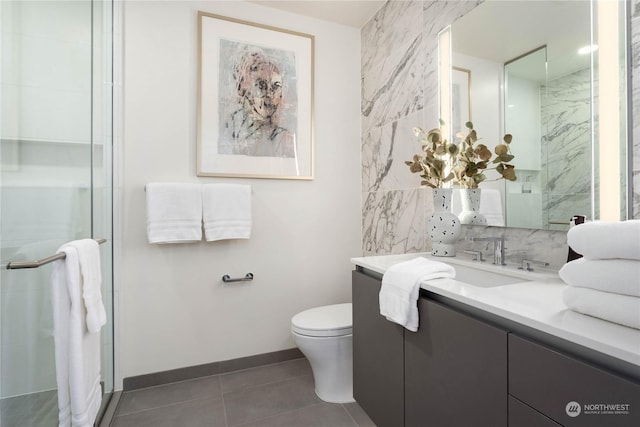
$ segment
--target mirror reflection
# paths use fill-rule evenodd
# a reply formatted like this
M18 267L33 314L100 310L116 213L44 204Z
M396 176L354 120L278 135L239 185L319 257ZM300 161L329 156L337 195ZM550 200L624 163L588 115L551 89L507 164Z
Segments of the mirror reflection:
M599 53L592 44L591 1L505 1L487 0L451 25L451 61L450 121L454 135L467 120L472 120L475 128L488 146L492 146L506 133L512 134L511 152L515 155L517 181L487 181L480 185L483 191L498 193L506 226L542 229L567 230L570 217L577 214L598 219L597 141L598 75L597 61ZM626 92L624 77L614 91ZM616 123L621 130L625 123Z

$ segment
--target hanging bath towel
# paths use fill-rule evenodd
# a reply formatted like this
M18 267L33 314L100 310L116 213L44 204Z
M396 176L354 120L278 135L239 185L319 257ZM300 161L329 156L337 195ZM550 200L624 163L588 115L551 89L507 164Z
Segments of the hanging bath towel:
M56 376L58 389L59 427L93 427L101 404L102 394L100 383L101 377L100 371L101 327L106 321L101 295L100 262L98 243L90 238L65 244L57 251L66 255L65 259L55 261L53 265L52 278L52 304L53 308Z
M203 189L203 218L206 241L214 241L228 239L247 239L251 238L252 220L251 187L247 185L233 184L204 184Z

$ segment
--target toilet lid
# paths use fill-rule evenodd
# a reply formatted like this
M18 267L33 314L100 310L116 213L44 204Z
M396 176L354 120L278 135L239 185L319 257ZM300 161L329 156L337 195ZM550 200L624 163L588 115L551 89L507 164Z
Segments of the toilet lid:
M291 321L293 332L302 335L320 337L324 337L348 335L352 333L352 303L340 304L318 307L303 311L294 316Z

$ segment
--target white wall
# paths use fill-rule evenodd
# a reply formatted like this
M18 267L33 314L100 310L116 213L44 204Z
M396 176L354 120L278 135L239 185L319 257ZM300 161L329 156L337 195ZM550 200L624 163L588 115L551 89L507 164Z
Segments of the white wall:
M350 301L350 257L360 255L361 216L360 211L360 31L243 2L133 1L124 4L124 128L122 148L122 206L120 216L121 241L118 265L119 325L121 376L126 377L275 351L294 347L290 334L290 318L300 310L324 304ZM196 68L197 60L196 15L199 10L311 34L316 36L315 97L315 152L316 178L312 181L206 178L196 178ZM200 182L204 183L231 182L250 184L253 190L253 234L252 239L179 245L149 245L146 240L144 184L154 181ZM249 271L256 275L252 283L222 284L221 275L242 276Z
M503 136L502 132L503 126L501 122L502 100L502 64L484 59L453 52L453 66L471 70L471 81L470 85L471 97L471 120L478 135L492 152L495 146L502 141ZM482 187L499 190L504 212L506 191L505 186L507 181L498 178L499 174L494 171L487 171L487 181L483 182Z
M505 109L505 128L508 133L518 136L517 142L512 145L511 150L518 160L518 169L523 170L541 171L541 127L546 126L541 119L540 84L534 81L509 75L507 92L508 104ZM524 176L520 179L524 182Z

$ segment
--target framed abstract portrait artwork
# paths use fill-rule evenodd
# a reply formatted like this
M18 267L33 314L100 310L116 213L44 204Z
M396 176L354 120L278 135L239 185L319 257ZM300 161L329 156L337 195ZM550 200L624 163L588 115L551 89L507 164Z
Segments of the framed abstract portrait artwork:
M197 175L236 177L311 180L314 176L314 36L198 11L198 106L197 139Z

